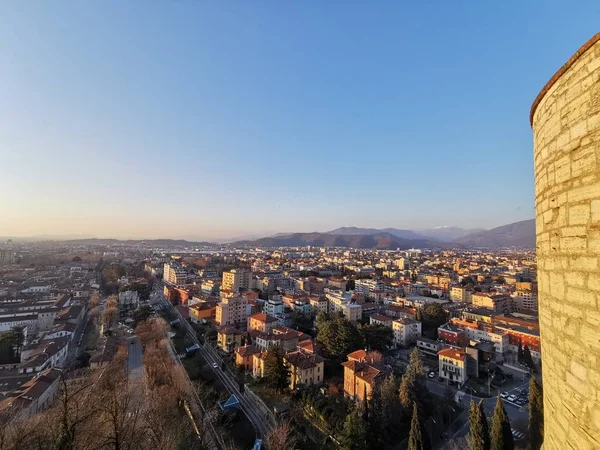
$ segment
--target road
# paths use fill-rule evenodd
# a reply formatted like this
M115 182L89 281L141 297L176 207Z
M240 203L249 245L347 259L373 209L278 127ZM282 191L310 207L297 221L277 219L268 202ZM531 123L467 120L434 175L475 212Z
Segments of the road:
M139 380L143 377L142 354L142 347L140 342L137 337L133 337L128 340L128 378L130 382Z
M511 428L520 431L526 431L522 425L528 421L528 411L527 406L520 407L511 403L503 399L504 407L511 422ZM491 420L497 401L497 397L483 398L478 397L467 394L461 391L456 394L455 400L458 396L458 402L468 411L471 400L473 400L477 403L482 400L487 419ZM468 434L469 430L468 414L463 414L457 422L453 425L452 430L459 429L452 435L452 439L457 438L464 437ZM445 384L430 380L427 380L427 389L438 395L444 395L447 388ZM518 394L518 390L528 387L528 381L507 391L510 394ZM440 448L444 449L449 448L447 443ZM455 388L453 392L457 392Z
M189 322L179 316L184 327L186 327L186 333L193 342L199 345L199 351L214 372L216 376L230 393L236 395L240 402L241 409L252 424L254 426L258 439L264 439L267 435L270 429L269 425L263 418L261 413L257 410L252 405L239 390L237 381L228 373L221 369L221 360L201 345L197 338L196 333ZM155 299L159 299L160 303L170 308L179 315L177 311L166 299L160 289L157 289L153 295Z

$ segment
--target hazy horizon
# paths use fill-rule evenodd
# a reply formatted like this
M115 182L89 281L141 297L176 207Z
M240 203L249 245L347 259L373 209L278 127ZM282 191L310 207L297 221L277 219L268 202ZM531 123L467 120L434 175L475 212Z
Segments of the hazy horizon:
M0 236L75 235L122 238L188 238L208 240L264 236L280 232L324 231L344 226L416 229L450 225L466 228L490 228L530 218L534 215L532 143L528 115L532 100L549 78L597 29L599 14L593 7L570 8L567 21L562 1L468 5L391 3L379 5L257 2L250 5L200 2L129 3L113 2L18 2L4 5L0 49L6 63L0 77L0 208Z

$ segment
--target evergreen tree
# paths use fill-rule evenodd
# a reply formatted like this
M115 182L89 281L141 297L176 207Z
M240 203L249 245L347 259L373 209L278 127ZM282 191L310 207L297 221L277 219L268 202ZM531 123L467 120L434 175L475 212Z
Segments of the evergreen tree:
M534 371L535 371L536 368L529 348L526 344L523 351L523 363L528 367Z
M399 398L401 406L403 407L405 412L409 412L411 407L417 401L416 390L416 378L414 372L410 370L410 366L402 377L399 390Z
M264 364L264 376L268 385L280 392L288 386L289 380L289 370L283 359L283 351L280 346L275 345L268 348Z
M491 438L491 450L514 450L514 443L509 419L504 408L503 403L500 397L498 397L492 421Z
M529 420L528 429L530 438L529 443L529 450L539 450L543 442L544 432L543 401L542 391L535 377L531 377L529 385Z
M409 369L415 374L416 378L423 378L423 367L419 350L415 347L410 355L409 362Z
M470 432L468 440L468 446L469 450L490 450L490 440L488 432L487 420L483 408L482 401L478 405L471 399L469 416L470 428Z
M358 407L347 416L343 427L341 439L341 447L345 450L363 450L367 448L368 440L368 432L366 424L362 417L362 413Z
M409 437L408 446L408 450L424 450L426 449L424 437L421 425L419 418L419 414L418 409L416 402L414 402L411 423L411 427Z
M518 362L523 362L523 359L524 353L521 341L519 341L518 350Z

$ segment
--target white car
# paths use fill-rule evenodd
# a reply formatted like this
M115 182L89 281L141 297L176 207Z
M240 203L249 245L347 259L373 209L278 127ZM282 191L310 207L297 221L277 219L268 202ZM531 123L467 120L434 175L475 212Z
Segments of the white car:
M517 396L513 394L508 397L508 401L513 402L515 402L517 398Z
M218 364L217 363L213 363L212 366L215 370L216 369L218 368Z
M436 373L432 371L433 372L429 372L428 377L433 379L434 377L435 379Z
M508 397L509 396L508 392L505 391L501 393L500 396L500 397L504 399Z

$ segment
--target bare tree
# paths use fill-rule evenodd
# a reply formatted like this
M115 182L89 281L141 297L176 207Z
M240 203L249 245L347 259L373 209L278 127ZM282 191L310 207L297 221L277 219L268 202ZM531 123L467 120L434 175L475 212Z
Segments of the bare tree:
M290 450L294 449L296 444L296 440L292 434L292 429L289 421L284 421L279 423L277 427L267 435L266 442L268 450Z

